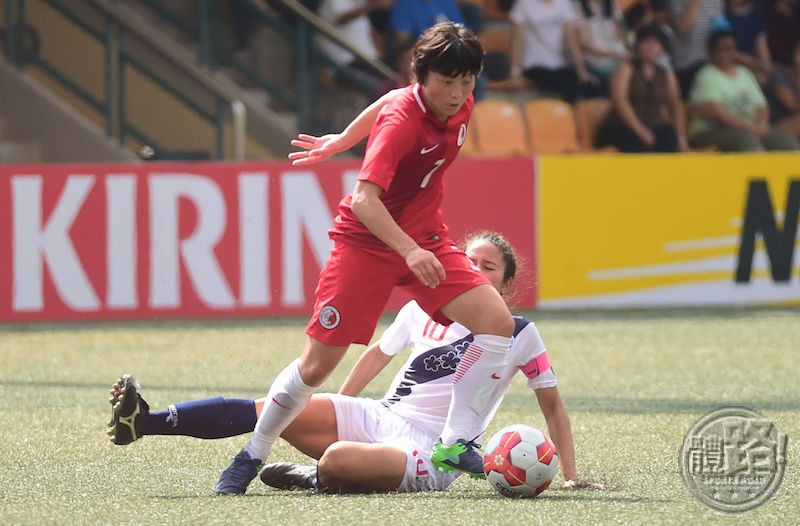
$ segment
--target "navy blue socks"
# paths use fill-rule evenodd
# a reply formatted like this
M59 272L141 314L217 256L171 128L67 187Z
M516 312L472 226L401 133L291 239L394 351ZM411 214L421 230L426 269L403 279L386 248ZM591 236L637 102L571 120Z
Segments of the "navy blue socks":
M220 397L211 398L169 405L167 410L163 411L151 412L147 420L143 434L148 435L178 435L189 436L206 439L217 439L253 432L257 419L254 399L228 399Z

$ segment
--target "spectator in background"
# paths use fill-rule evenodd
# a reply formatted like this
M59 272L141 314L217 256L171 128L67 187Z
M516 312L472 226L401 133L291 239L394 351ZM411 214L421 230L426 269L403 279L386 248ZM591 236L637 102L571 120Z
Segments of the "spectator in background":
M413 55L413 42L408 42L403 44L402 48L396 50L395 58L393 69L398 73L394 77L385 81L381 84L373 95L372 101L375 102L383 95L394 89L406 87L413 81L413 74L411 66Z
M672 44L671 56L673 68L677 77L683 98L687 97L695 75L708 61L707 41L712 29L713 19L724 15L724 9L723 0L671 0L668 4L669 19L675 34Z
M327 21L340 33L342 37L369 58L375 60L379 59L379 53L375 45L369 16L371 12L389 7L393 0L322 0L319 9L319 16ZM348 74L352 76L357 84L367 85L370 93L375 91L384 79L355 55L323 35L318 35L318 44L325 54L335 63L345 68L349 68ZM343 73L335 70L334 79L341 82L351 80Z
M750 69L756 76L760 84L764 84L772 72L772 65L767 41L765 20L761 5L753 0L727 0L726 17L736 40L739 51L739 62ZM800 26L796 29L800 31Z
M290 25L295 25L298 21L298 17L292 9L279 0L253 0L255 3L268 6L273 12ZM301 5L316 14L320 6L321 0L297 0ZM239 3L246 4L240 0L231 0L231 4Z
M483 31L487 17L485 3L481 0L457 0L457 4L464 20L465 25L472 30L475 34L479 34Z
M426 30L437 23L447 21L466 24L462 14L455 0L397 0L393 6L391 16L391 26L393 34L393 46L397 48L409 41L413 42Z
M664 23L669 19L668 10L668 5L671 0L645 0L649 5L654 14L654 22L659 24Z
M632 56L629 61L621 62L611 78L612 111L597 133L597 147L615 146L619 151L635 153L688 151L686 135L685 115L675 74L660 62L668 38L657 25L649 25L638 30Z
M450 21L464 25L478 35L480 29L469 25L462 13L462 7L454 0L396 0L392 9L391 21L392 35L390 45L390 61L396 61L395 55L408 44L413 42L430 27L441 22ZM476 101L483 99L488 89L488 82L485 75L479 75L473 93ZM474 10L470 12L472 24L483 23L483 19Z
M800 0L766 0L765 11L765 20L768 46L773 62L787 66L792 65L792 51L796 43L800 41Z
M623 16L624 27L626 32L625 37L626 46L632 49L635 46L637 38L637 32L644 27L653 26L659 30L663 36L662 40L663 48L659 64L672 70L670 55L671 49L671 43L674 38L674 32L670 26L659 19L667 19L664 13L657 15L653 7L655 0L651 0L648 2L640 0L631 5L625 12Z
M243 67L250 67L252 61L251 40L256 28L255 26L257 18L252 11L252 7L242 2L234 0L228 0L227 5L230 14L232 34L234 41L234 57ZM266 3L262 3L260 7L266 7Z
M793 60L791 66L778 66L770 79L767 88L767 92L773 123L776 127L790 134L800 140L800 39L793 48Z
M512 26L510 57L510 82L513 87L520 88L527 84L526 79L534 82L539 89L560 97L571 103L575 102L583 88L598 85L598 79L587 69L582 52L576 26L577 16L571 0L520 0L514 3L509 15Z
M625 36L625 42L628 47L633 48L636 42L636 34L639 29L651 25L655 22L654 13L649 2L639 0L630 5L623 15L623 21L626 33Z
M620 61L627 59L628 55L624 40L624 32L622 26L622 16L617 5L614 0L579 0L579 17L576 25L587 68L599 81L599 87L597 95L607 96L609 79Z
M769 125L769 112L765 97L754 75L737 61L738 53L735 38L731 30L718 30L711 35L708 45L710 62L699 71L691 91L690 99L695 113L690 126L690 141L692 145L701 147L716 146L723 151L799 150L798 140L783 131Z
M391 14L393 6L395 0L387 0L384 7L376 8L370 11L369 17L374 37L378 45L379 51L383 60L389 60L389 45L391 30Z

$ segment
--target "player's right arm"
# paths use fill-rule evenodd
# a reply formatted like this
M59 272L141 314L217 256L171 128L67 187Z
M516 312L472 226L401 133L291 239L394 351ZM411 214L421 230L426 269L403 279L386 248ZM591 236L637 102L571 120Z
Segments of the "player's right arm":
M292 145L303 150L290 153L288 157L295 166L313 164L324 160L338 153L348 150L367 137L382 108L402 92L402 88L389 91L362 111L340 134L327 134L319 137L306 134L299 134L297 139L291 141Z
M414 310L419 308L413 300L403 306L397 314L394 320L384 331L380 339L369 346L359 358L340 389L338 393L350 396L357 396L385 367L395 356L412 343L412 323Z
M384 353L380 346L380 340L370 345L359 358L352 370L351 370L339 391L340 394L351 396L356 396L387 366L394 356Z
M358 180L352 195L351 208L353 212L366 227L379 239L403 257L408 267L423 284L434 289L446 276L442 265L433 253L420 247L396 222L388 211L380 198L383 189L376 184L365 180Z

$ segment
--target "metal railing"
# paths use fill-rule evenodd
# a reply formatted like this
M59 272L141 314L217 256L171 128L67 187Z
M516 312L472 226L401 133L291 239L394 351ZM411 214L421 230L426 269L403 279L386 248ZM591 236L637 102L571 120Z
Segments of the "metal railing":
M4 52L8 62L20 69L35 68L101 116L107 135L123 145L132 146L130 139L155 151L157 157L181 156L181 152L172 151L156 139L158 129L146 129L136 124L128 110L127 77L134 72L156 86L188 111L198 116L213 129L213 145L201 146L193 155L223 159L240 159L244 157L246 133L246 107L207 72L195 66L192 61L141 24L136 24L117 13L114 2L107 0L5 0L3 27ZM64 21L68 22L103 48L104 60L103 96L96 96L84 80L73 77L59 64L48 60L38 49L40 31L30 23L29 8L34 1L46 5ZM230 138L226 132L226 128L230 128Z
M373 95L371 86L349 68L332 61L327 55L318 49L317 37L328 39L352 53L364 68L372 72L375 77L388 79L397 76L395 72L382 61L367 55L342 37L337 29L296 0L273 0L293 20L289 22L257 2L250 0L235 0L240 6L247 9L257 23L268 27L294 50L296 63L294 85L283 85L261 72L241 62L235 55L234 50L222 43L224 17L221 16L219 2L215 0L197 0L195 16L186 17L184 13L176 12L170 3L157 0L139 0L197 44L199 62L213 70L222 67L231 67L248 82L263 90L280 105L297 114L298 128L305 130L318 130L319 124L314 118L319 114L320 98L323 89L320 74L322 68L328 68L338 77L346 79L348 83L369 96Z

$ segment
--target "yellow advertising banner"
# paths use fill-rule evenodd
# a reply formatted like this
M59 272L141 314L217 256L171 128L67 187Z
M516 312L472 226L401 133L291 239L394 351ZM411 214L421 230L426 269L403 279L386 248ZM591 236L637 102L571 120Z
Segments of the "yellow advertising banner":
M538 244L539 307L544 308L608 307L682 305L800 304L800 243L798 239L798 214L800 210L800 154L601 155L540 157L538 169Z

